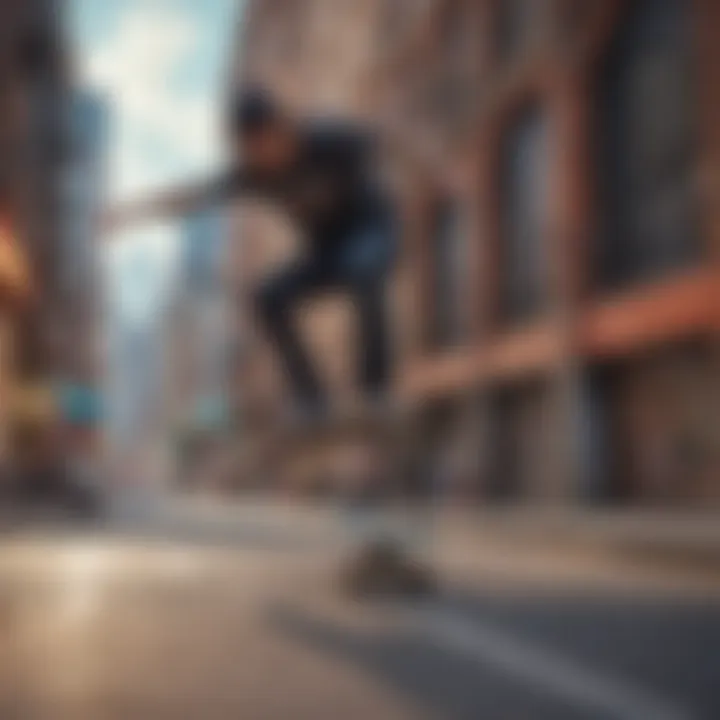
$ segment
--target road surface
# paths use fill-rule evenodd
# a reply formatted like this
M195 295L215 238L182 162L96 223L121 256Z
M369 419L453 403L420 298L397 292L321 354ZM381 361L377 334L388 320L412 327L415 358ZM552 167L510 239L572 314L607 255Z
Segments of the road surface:
M0 718L6 720L399 720L403 719L574 720L624 718L642 720L720 717L720 612L715 589L649 570L616 565L602 559L548 556L520 548L504 555L493 547L470 548L460 563L437 553L445 584L441 597L420 602L353 602L342 598L332 583L341 538L332 523L292 509L247 508L218 517L199 511L197 522L186 533L45 531L7 535L0 551Z

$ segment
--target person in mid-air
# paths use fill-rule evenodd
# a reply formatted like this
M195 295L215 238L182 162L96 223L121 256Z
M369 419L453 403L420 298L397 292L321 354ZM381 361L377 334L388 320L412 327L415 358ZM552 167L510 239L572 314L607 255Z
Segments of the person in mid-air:
M294 310L302 300L327 290L339 290L351 294L359 317L359 373L363 389L370 399L382 398L388 384L390 368L385 296L385 285L396 254L397 234L392 205L378 178L374 160L373 135L345 121L310 121L290 117L267 91L257 88L242 91L231 108L230 129L234 160L226 175L203 185L173 190L108 212L107 225L112 228L156 216L182 215L237 195L255 195L275 201L294 219L307 251L262 282L256 293L256 306L261 323L278 350L301 409L315 413L324 411L326 402L322 385L291 320Z
M374 134L362 127L341 120L309 120L293 117L262 87L242 90L232 105L229 122L233 164L223 176L204 185L173 190L107 213L106 224L111 230L126 223L157 216L181 215L239 195L254 195L275 201L291 216L305 244L305 252L287 266L264 279L256 293L256 307L263 326L279 352L300 410L314 414L325 410L327 401L320 381L293 324L293 312L304 299L332 289L351 294L360 320L358 370L366 401L383 401L390 377L390 364L385 289L397 253L398 233L393 204L380 179L376 158Z

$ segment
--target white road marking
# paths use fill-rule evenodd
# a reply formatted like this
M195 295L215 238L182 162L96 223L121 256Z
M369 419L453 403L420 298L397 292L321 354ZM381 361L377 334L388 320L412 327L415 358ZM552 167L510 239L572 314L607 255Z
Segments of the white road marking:
M553 651L517 638L484 623L471 620L437 609L419 610L417 617L423 630L436 644L468 658L479 664L491 667L507 675L539 687L561 699L577 706L606 713L608 718L620 720L697 720L695 714L665 699L632 686L621 680L596 673Z

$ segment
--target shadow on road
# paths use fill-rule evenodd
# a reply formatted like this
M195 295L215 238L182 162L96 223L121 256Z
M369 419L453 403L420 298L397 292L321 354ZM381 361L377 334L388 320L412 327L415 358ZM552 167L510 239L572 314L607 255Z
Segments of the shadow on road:
M482 596L461 593L444 598L441 606L417 606L418 610L440 609L447 616L462 618L462 622L518 641L527 647L566 660L570 667L581 667L601 678L615 678L642 691L671 699L691 711L690 717L720 717L720 694L717 688L717 649L720 645L720 607L698 601L683 605L676 601L582 597ZM304 614L289 607L273 607L267 617L274 630L337 662L349 663L375 679L443 717L460 718L493 717L502 708L502 717L569 718L575 719L596 716L580 712L578 708L558 706L557 700L531 684L509 677L491 663L470 662L460 654L433 642L433 637L401 628L374 633Z
M640 686L668 694L682 700L686 706L697 710L701 717L720 717L720 694L717 683L718 660L717 649L720 645L720 605L710 599L692 598L663 598L634 594L595 595L575 593L562 594L554 593L484 597L470 591L459 591L447 599L448 612L481 622L527 640L532 645L547 648L606 675L631 679Z
M325 655L332 663L348 664L355 670L359 670L372 680L405 697L423 712L419 716L473 720L502 717L569 718L579 718L575 715L564 716L532 687L518 694L518 686L495 672L479 674L476 668L461 657L443 652L423 635L399 628L382 632L371 632L361 629L349 629L331 621L309 616L287 606L276 606L268 611L267 618L273 630L302 645L312 653Z

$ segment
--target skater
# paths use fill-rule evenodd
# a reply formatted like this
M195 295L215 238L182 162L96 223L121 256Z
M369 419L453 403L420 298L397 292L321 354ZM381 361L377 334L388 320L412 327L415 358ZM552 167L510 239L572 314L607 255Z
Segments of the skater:
M252 195L273 200L292 217L305 243L305 253L262 282L255 295L255 305L261 324L279 353L296 401L293 408L303 417L315 417L326 410L326 398L321 383L292 322L293 311L307 298L333 289L351 294L358 316L360 330L358 368L362 389L370 402L384 398L390 377L389 345L385 296L386 282L393 267L398 241L392 204L379 179L371 133L341 121L307 121L289 116L268 92L257 88L242 91L230 110L229 127L233 158L232 166L224 176L204 185L169 191L154 198L110 211L105 222L109 229L152 217L181 215L239 195Z
M350 421L360 449L353 451L348 470L356 494L362 495L354 524L361 554L347 567L346 586L354 592L385 591L393 587L403 591L424 591L431 585L430 574L416 564L417 544L411 537L406 545L403 530L392 515L384 512L384 498L403 472L406 433L385 402L390 378L386 285L396 258L399 237L391 198L380 180L373 134L366 129L338 121L315 122L292 117L264 90L255 88L241 91L230 112L229 127L233 157L230 169L223 176L203 185L173 190L108 213L105 225L109 229L152 217L180 215L241 195L252 195L273 200L290 215L305 243L305 251L287 266L262 280L255 294L255 306L261 324L279 353L293 392L291 423L295 440L310 440L302 433L295 437L295 429L324 428L328 398L292 322L295 309L307 298L334 289L352 295L360 325L358 371L366 409L380 409L383 422L375 423L375 412L369 413L371 427ZM417 168L428 171L446 188L461 187L462 175L443 178L443 167L426 150L407 149L407 133L384 128L382 134L392 150L403 152ZM307 446L312 450L313 442L285 442L280 450L272 437L272 459L281 462ZM348 441L337 435L330 445L339 446ZM327 439L323 432L315 439L322 443Z

